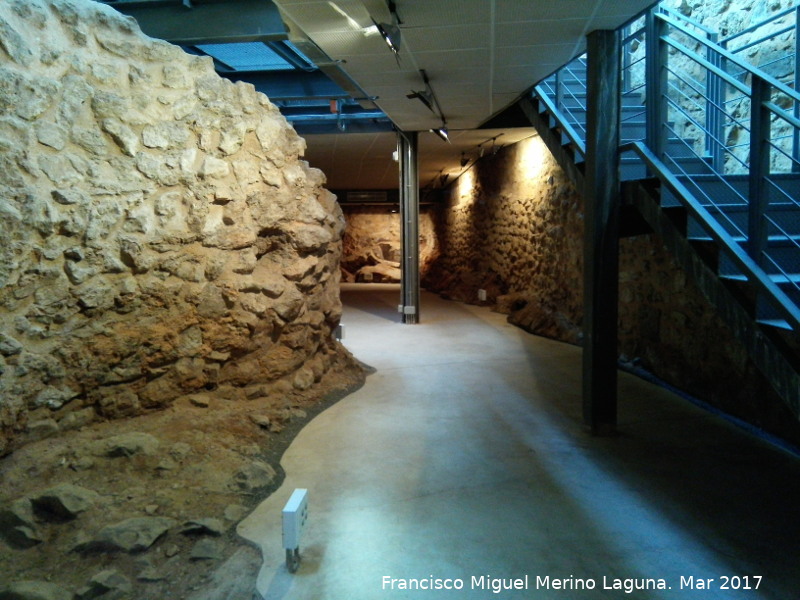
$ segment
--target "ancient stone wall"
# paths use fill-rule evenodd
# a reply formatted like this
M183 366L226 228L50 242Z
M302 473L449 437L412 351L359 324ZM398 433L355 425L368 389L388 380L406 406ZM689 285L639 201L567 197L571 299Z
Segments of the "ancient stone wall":
M524 311L519 316L523 321L539 323L533 329L540 333L575 342L579 341L582 285L582 217L580 200L546 148L537 137L503 149L499 153L485 157L464 173L452 187L449 201L439 216L441 255L422 282L425 286L460 301L476 302L480 288L487 292L487 302Z
M0 5L0 367L0 454L9 452L16 443L101 418L124 417L165 406L185 394L212 389L229 398L255 397L274 387L308 389L345 351L331 338L341 313L338 288L343 218L333 195L323 188L324 176L301 160L305 145L266 97L244 83L234 84L215 75L211 60L187 55L177 47L145 37L134 21L89 0L4 0Z
M509 321L533 333L577 344L581 341L582 312L583 208L581 199L538 137L507 148L474 164L452 187L449 201L441 210L441 254L423 283L428 289L457 300L478 303L478 289L488 292L485 304L509 315ZM643 367L674 386L789 439L800 440L800 427L715 313L713 308L676 264L656 235L642 235L620 241L619 360Z
M401 222L399 214L381 206L348 206L344 205L343 209L346 226L343 238L342 270L343 280L351 282L399 282L401 275ZM421 207L419 224L420 264L420 273L423 278L438 254L438 239L435 231L434 212L430 207Z

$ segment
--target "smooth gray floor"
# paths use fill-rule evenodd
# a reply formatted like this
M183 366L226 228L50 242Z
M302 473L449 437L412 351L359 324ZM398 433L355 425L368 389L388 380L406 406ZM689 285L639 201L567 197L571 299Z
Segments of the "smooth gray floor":
M793 600L800 598L800 461L665 391L626 374L620 376L620 437L595 439L585 432L580 416L580 348L530 335L506 323L503 315L424 294L420 325L399 324L397 286L344 286L346 346L364 362L376 368L364 387L316 417L298 436L281 461L287 474L285 484L240 525L238 533L260 545L265 561L256 586L264 598L294 600L592 598L769 598ZM286 571L281 535L281 509L295 487L309 489L310 516L301 547L302 562L296 574ZM463 590L398 590L383 585L384 579L462 579ZM528 578L528 590L472 589L473 578ZM617 579L664 579L668 590L604 589ZM707 589L681 587L682 578L713 579ZM758 590L719 589L727 575L733 585L759 584ZM581 580L595 590L580 589Z

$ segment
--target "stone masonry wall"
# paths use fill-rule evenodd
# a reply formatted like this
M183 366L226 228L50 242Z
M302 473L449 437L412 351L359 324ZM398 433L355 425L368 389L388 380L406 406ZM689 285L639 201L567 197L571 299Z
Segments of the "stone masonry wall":
M341 313L338 288L343 218L333 195L323 188L324 176L301 160L305 145L268 99L249 85L232 83L215 75L211 60L186 55L177 47L145 37L134 21L89 0L4 0L0 5L0 355L0 455L10 452L16 444L101 418L125 417L166 406L180 396L211 388L232 399L258 396L271 387L309 389L346 351L331 338Z
M428 289L457 300L478 303L478 289L487 290L487 305L509 314L509 321L536 334L580 345L582 320L583 203L538 136L502 150L496 156L479 161L453 185L449 201L440 214L441 255L423 282ZM619 360L641 366L677 387L757 425L794 441L800 441L800 426L715 313L712 307L675 263L659 239L653 234L623 239L620 246Z
M401 274L401 223L399 214L390 212L385 206L343 206L346 227L343 237L342 271L344 280L352 282L399 282ZM423 278L438 254L437 236L434 227L433 210L429 207L421 207L419 226L420 273Z
M538 333L573 342L579 342L582 305L582 217L580 200L563 172L537 137L506 148L477 162L451 188L450 199L439 217L441 257L433 264L422 284L455 300L477 302L479 289L486 290L488 303L498 303L506 312L513 310L521 322Z

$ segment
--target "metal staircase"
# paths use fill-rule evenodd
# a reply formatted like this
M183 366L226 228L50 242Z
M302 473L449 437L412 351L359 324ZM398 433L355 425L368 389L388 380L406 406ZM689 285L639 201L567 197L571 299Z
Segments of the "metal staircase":
M800 152L800 71L797 52L768 56L762 66L747 63L741 54L768 46L777 36L797 35L799 7L771 16L773 34L758 37L762 22L728 39L672 10L657 6L633 21L618 33L621 47L620 150L621 210L620 235L643 233L643 225L656 232L747 349L755 364L762 370L796 416L800 418ZM535 87L534 93L520 106L575 185L582 192L587 129L586 56L575 59ZM751 33L745 44L742 33Z

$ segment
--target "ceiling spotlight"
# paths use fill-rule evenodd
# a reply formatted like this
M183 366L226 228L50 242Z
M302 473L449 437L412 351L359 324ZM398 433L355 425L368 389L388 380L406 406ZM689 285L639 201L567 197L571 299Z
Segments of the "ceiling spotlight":
M399 54L401 39L401 31L398 25L393 23L379 23L373 19L373 22L390 49L395 55Z
M449 143L450 142L446 125L444 123L440 128L436 128L429 130L435 134L439 137L444 141Z

